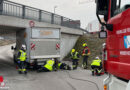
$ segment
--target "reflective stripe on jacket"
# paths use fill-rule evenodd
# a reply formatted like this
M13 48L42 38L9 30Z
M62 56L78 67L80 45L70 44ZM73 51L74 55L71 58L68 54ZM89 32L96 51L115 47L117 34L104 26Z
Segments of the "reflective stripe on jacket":
M19 51L21 54L19 58L17 58L21 60L19 61L25 61L26 59L26 52L22 51L24 50L19 50Z
M96 66L100 66L101 64L101 60L99 59L97 60L93 60L91 64L92 67L92 65Z
M44 67L51 71L53 70L54 61L52 60L48 60L46 64L45 66L44 64Z
M72 59L79 59L78 54L80 53L76 52L72 53L71 51L71 55Z
M59 69L62 63L58 63L58 67Z

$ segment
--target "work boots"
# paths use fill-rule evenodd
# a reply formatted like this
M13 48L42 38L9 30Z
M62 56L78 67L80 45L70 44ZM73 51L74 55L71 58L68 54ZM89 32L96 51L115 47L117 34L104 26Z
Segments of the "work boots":
M25 76L27 73L27 71L24 71Z
M67 66L67 70L71 70L71 68L68 64Z
M19 74L22 74L22 71L18 71Z

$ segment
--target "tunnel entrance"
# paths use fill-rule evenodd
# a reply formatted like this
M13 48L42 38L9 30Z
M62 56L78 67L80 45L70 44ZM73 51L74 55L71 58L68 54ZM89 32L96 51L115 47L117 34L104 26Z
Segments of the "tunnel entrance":
M19 43L18 38L15 37L19 36L16 34L20 33L20 32L25 30L26 29L17 27L5 26L1 26L0 24L0 75L10 74L8 75L12 74L13 71L17 71L14 69L16 69L14 64L13 57L13 50L11 50L11 46L15 46L17 42L18 43Z

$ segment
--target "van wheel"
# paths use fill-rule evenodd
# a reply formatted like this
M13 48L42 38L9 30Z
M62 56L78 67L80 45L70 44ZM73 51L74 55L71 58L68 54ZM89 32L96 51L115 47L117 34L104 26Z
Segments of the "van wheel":
M37 70L38 68L38 64L36 59L34 62L33 70Z

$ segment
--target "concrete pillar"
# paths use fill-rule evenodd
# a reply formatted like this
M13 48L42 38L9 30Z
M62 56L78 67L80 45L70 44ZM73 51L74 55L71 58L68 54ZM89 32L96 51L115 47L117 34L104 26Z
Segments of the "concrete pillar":
M2 15L3 9L3 0L0 0L0 15Z
M41 22L42 16L42 10L39 10L39 22Z
M25 16L25 5L23 5L22 8L22 17L24 20Z
M61 16L61 25L63 25L63 16Z
M51 24L54 24L54 14L52 12L51 20Z

